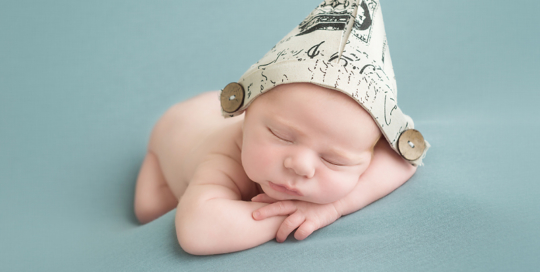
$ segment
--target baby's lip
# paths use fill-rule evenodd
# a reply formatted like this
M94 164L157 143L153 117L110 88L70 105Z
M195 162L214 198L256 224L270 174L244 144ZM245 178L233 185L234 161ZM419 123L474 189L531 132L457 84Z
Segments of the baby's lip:
M279 185L269 181L269 184L272 189L280 192L295 196L304 196L297 189L289 187L290 186L284 185Z

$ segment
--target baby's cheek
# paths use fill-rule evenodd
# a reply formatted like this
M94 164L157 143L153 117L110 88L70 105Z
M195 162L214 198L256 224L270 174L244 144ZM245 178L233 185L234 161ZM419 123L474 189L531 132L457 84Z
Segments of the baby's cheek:
M245 148L242 157L242 161L244 169L249 178L255 181L266 180L266 173L270 170L271 160L270 156L268 156L266 149L262 146L251 146L246 150Z
M356 178L352 175L329 175L325 180L325 181L321 183L321 194L322 192L321 198L324 198L327 203L333 202L338 200L344 197L350 193L354 188L357 184L358 178Z

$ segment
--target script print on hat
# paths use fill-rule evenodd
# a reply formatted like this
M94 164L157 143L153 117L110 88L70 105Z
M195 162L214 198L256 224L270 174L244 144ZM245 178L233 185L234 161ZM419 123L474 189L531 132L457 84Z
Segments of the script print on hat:
M354 22L353 28L356 30L354 34L356 37L366 43L369 43L372 21L372 17L378 5L374 0L364 0L360 2L358 10L357 8L358 4L353 1L348 1L328 0L319 5L299 26L300 33L296 36L307 34L317 30L344 30L347 26L350 20L354 18L354 13L356 12L358 18Z
M278 85L287 83L306 82L343 92L359 103L371 115L394 150L399 153L397 141L403 132L415 128L411 118L403 113L397 104L397 88L379 0L338 1L334 0L321 3L295 28L280 41L264 56L247 70L237 83L242 85L246 93L242 106L235 112L224 112L224 116L229 117L241 114L256 97ZM416 165L421 164L422 158L411 162Z

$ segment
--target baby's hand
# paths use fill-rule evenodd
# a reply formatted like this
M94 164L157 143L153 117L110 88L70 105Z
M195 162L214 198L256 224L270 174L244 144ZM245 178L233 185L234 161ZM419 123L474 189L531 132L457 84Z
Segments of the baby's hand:
M341 216L333 204L318 204L295 200L278 201L264 194L260 194L251 199L255 202L269 203L271 204L258 209L251 214L255 220L262 220L269 217L284 215L289 215L283 222L277 231L276 238L277 242L283 242L294 229L298 228L294 235L297 240L303 240L316 230L331 224Z

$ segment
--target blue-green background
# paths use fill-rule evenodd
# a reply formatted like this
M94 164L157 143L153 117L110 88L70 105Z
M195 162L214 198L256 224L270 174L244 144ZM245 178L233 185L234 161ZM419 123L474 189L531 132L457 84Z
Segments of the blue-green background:
M536 271L540 265L540 190L538 158L540 126L538 105L540 70L540 2L531 0L511 1L486 1L381 0L382 9L398 85L400 108L415 120L416 126L432 145L425 162L414 177L393 193L358 212L341 219L301 242L291 239L283 244L271 242L247 251L217 256L197 257L185 254L177 244L174 229L174 211L145 226L137 225L132 206L135 181L152 126L164 111L173 104L205 91L218 89L240 77L243 72L304 18L322 0L224 1L111 0L79 1L0 0L0 271L304 271L321 270L388 271Z

